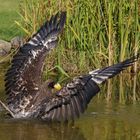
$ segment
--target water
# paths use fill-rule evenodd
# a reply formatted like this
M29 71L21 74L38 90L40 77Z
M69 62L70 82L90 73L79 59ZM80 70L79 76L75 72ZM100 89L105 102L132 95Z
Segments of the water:
M133 140L140 139L140 109L140 104L135 104L123 105L116 103L115 105L114 103L108 104L104 102L95 102L95 104L93 99L93 102L90 104L89 108L85 114L78 120L77 119L75 123L70 122L69 124L64 124L54 123L48 124L48 123L35 120L17 120L11 119L1 118L0 123L0 140L28 140L26 139L33 140L97 140L95 139L102 140Z
M7 117L7 118L4 117L2 112L1 111L0 118L0 140L139 140L140 138L140 104L137 100L137 102L127 102L129 103L120 102L119 100L107 101L104 98L96 96L91 102L88 107L87 111L77 120L73 123L74 122L67 123L69 124L51 123L49 124L46 122L35 120L18 120L12 119ZM5 99L4 94L3 89L4 91L3 76L4 78L3 73L0 75L1 81L0 87L1 99ZM113 94L118 94L118 90L114 88L115 89ZM107 88L101 87L105 90L100 91L103 92L107 92ZM131 93L127 93L130 94L131 96Z

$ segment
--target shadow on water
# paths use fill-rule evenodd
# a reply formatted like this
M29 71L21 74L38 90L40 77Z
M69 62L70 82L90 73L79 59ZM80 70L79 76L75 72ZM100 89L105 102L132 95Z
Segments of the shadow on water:
M88 107L87 111L82 115L80 119L76 120L74 124L68 123L70 124L63 124L55 123L49 124L45 122L34 120L18 120L10 119L3 117L3 112L0 113L0 140L58 140L119 140L133 140L140 139L140 105L139 101L140 95L139 82L140 84L140 78L128 76L126 81L124 77L120 77L114 78L114 82L108 82L113 85L105 85L101 87L101 91L91 102ZM0 96L3 101L5 99L4 92L4 84L3 80L5 75L2 73L0 75Z

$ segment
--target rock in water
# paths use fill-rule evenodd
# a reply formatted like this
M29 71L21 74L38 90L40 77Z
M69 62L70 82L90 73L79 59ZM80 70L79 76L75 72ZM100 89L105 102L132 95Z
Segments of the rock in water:
M24 43L24 39L22 37L18 36L17 36L12 39L11 40L11 44L12 48L17 48L23 45Z
M11 44L9 42L2 40L0 40L0 56L3 56L9 53L11 49Z

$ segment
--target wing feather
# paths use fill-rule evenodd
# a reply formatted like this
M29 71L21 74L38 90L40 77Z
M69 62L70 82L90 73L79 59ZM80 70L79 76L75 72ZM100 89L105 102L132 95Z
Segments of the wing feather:
M75 110L75 118L80 116L80 112L78 108L77 104L75 100L75 97L71 102L73 103L73 107Z
M62 13L58 13L54 16L48 21L38 30L36 34L33 35L31 39L27 40L29 41L21 47L20 48L13 58L11 62L11 66L8 70L5 76L5 89L8 96L7 101L10 109L13 111L20 107L21 102L26 94L34 98L35 97L37 92L40 90L40 86L42 85L42 78L41 80L42 75L42 71L44 64L45 59L50 50L54 48L57 44L58 40L58 36L63 28L66 18L66 12L60 12ZM24 109L28 106L24 106L26 107L22 109Z
M100 91L99 87L97 84L105 80L114 76L127 67L133 65L134 62L137 61L139 55L138 55L131 58L117 64L99 70L99 69L93 71L86 75L78 77L79 78L74 78L72 82L68 83L60 92L56 93L55 98L54 96L53 101L50 100L46 105L46 110L44 110L44 115L45 113L49 114L52 110L56 109L61 109L61 111L62 115L56 116L58 117L60 121L69 119L73 120L77 117L79 117L86 109L88 104L92 98L94 96ZM67 113L65 113L66 111L64 108L65 105L67 108ZM44 103L47 98L47 96L45 100L44 98ZM49 105L49 109L47 106L47 105ZM48 119L44 117L43 119Z
M53 117L54 121L55 119L61 121L74 120L74 119L79 117L85 110L90 100L88 99L91 98L99 91L99 88L96 83L91 80L92 77L89 74L87 79L87 76L80 77L76 79L75 79L61 90L58 94L57 92L56 95L53 99L53 101L51 100L47 103L46 104L46 109L44 109L44 114L50 114L54 109L59 110L61 110L61 113L58 115L57 113L56 117ZM49 116L45 117L44 117L41 119L47 120ZM89 86L89 83L92 82L93 86ZM47 102L47 97L45 98L43 102L45 103L45 99ZM87 88L90 88L88 91Z
M105 68L99 69L89 72L90 76L91 74L92 76L93 81L97 83L97 84L101 84L102 83L108 79L113 77L118 74L122 71L127 67L132 66L134 63L135 62L138 60L139 56L139 55L139 54L132 57L131 58L119 63L115 64L111 66L109 66Z

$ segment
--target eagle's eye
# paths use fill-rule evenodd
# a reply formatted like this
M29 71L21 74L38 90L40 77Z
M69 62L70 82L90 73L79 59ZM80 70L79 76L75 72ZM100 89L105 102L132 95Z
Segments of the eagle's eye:
M55 82L53 81L51 82L49 82L48 85L49 88L54 88Z
M59 83L56 83L53 81L49 83L48 86L50 88L56 89L57 91L61 90L62 87L61 86Z

